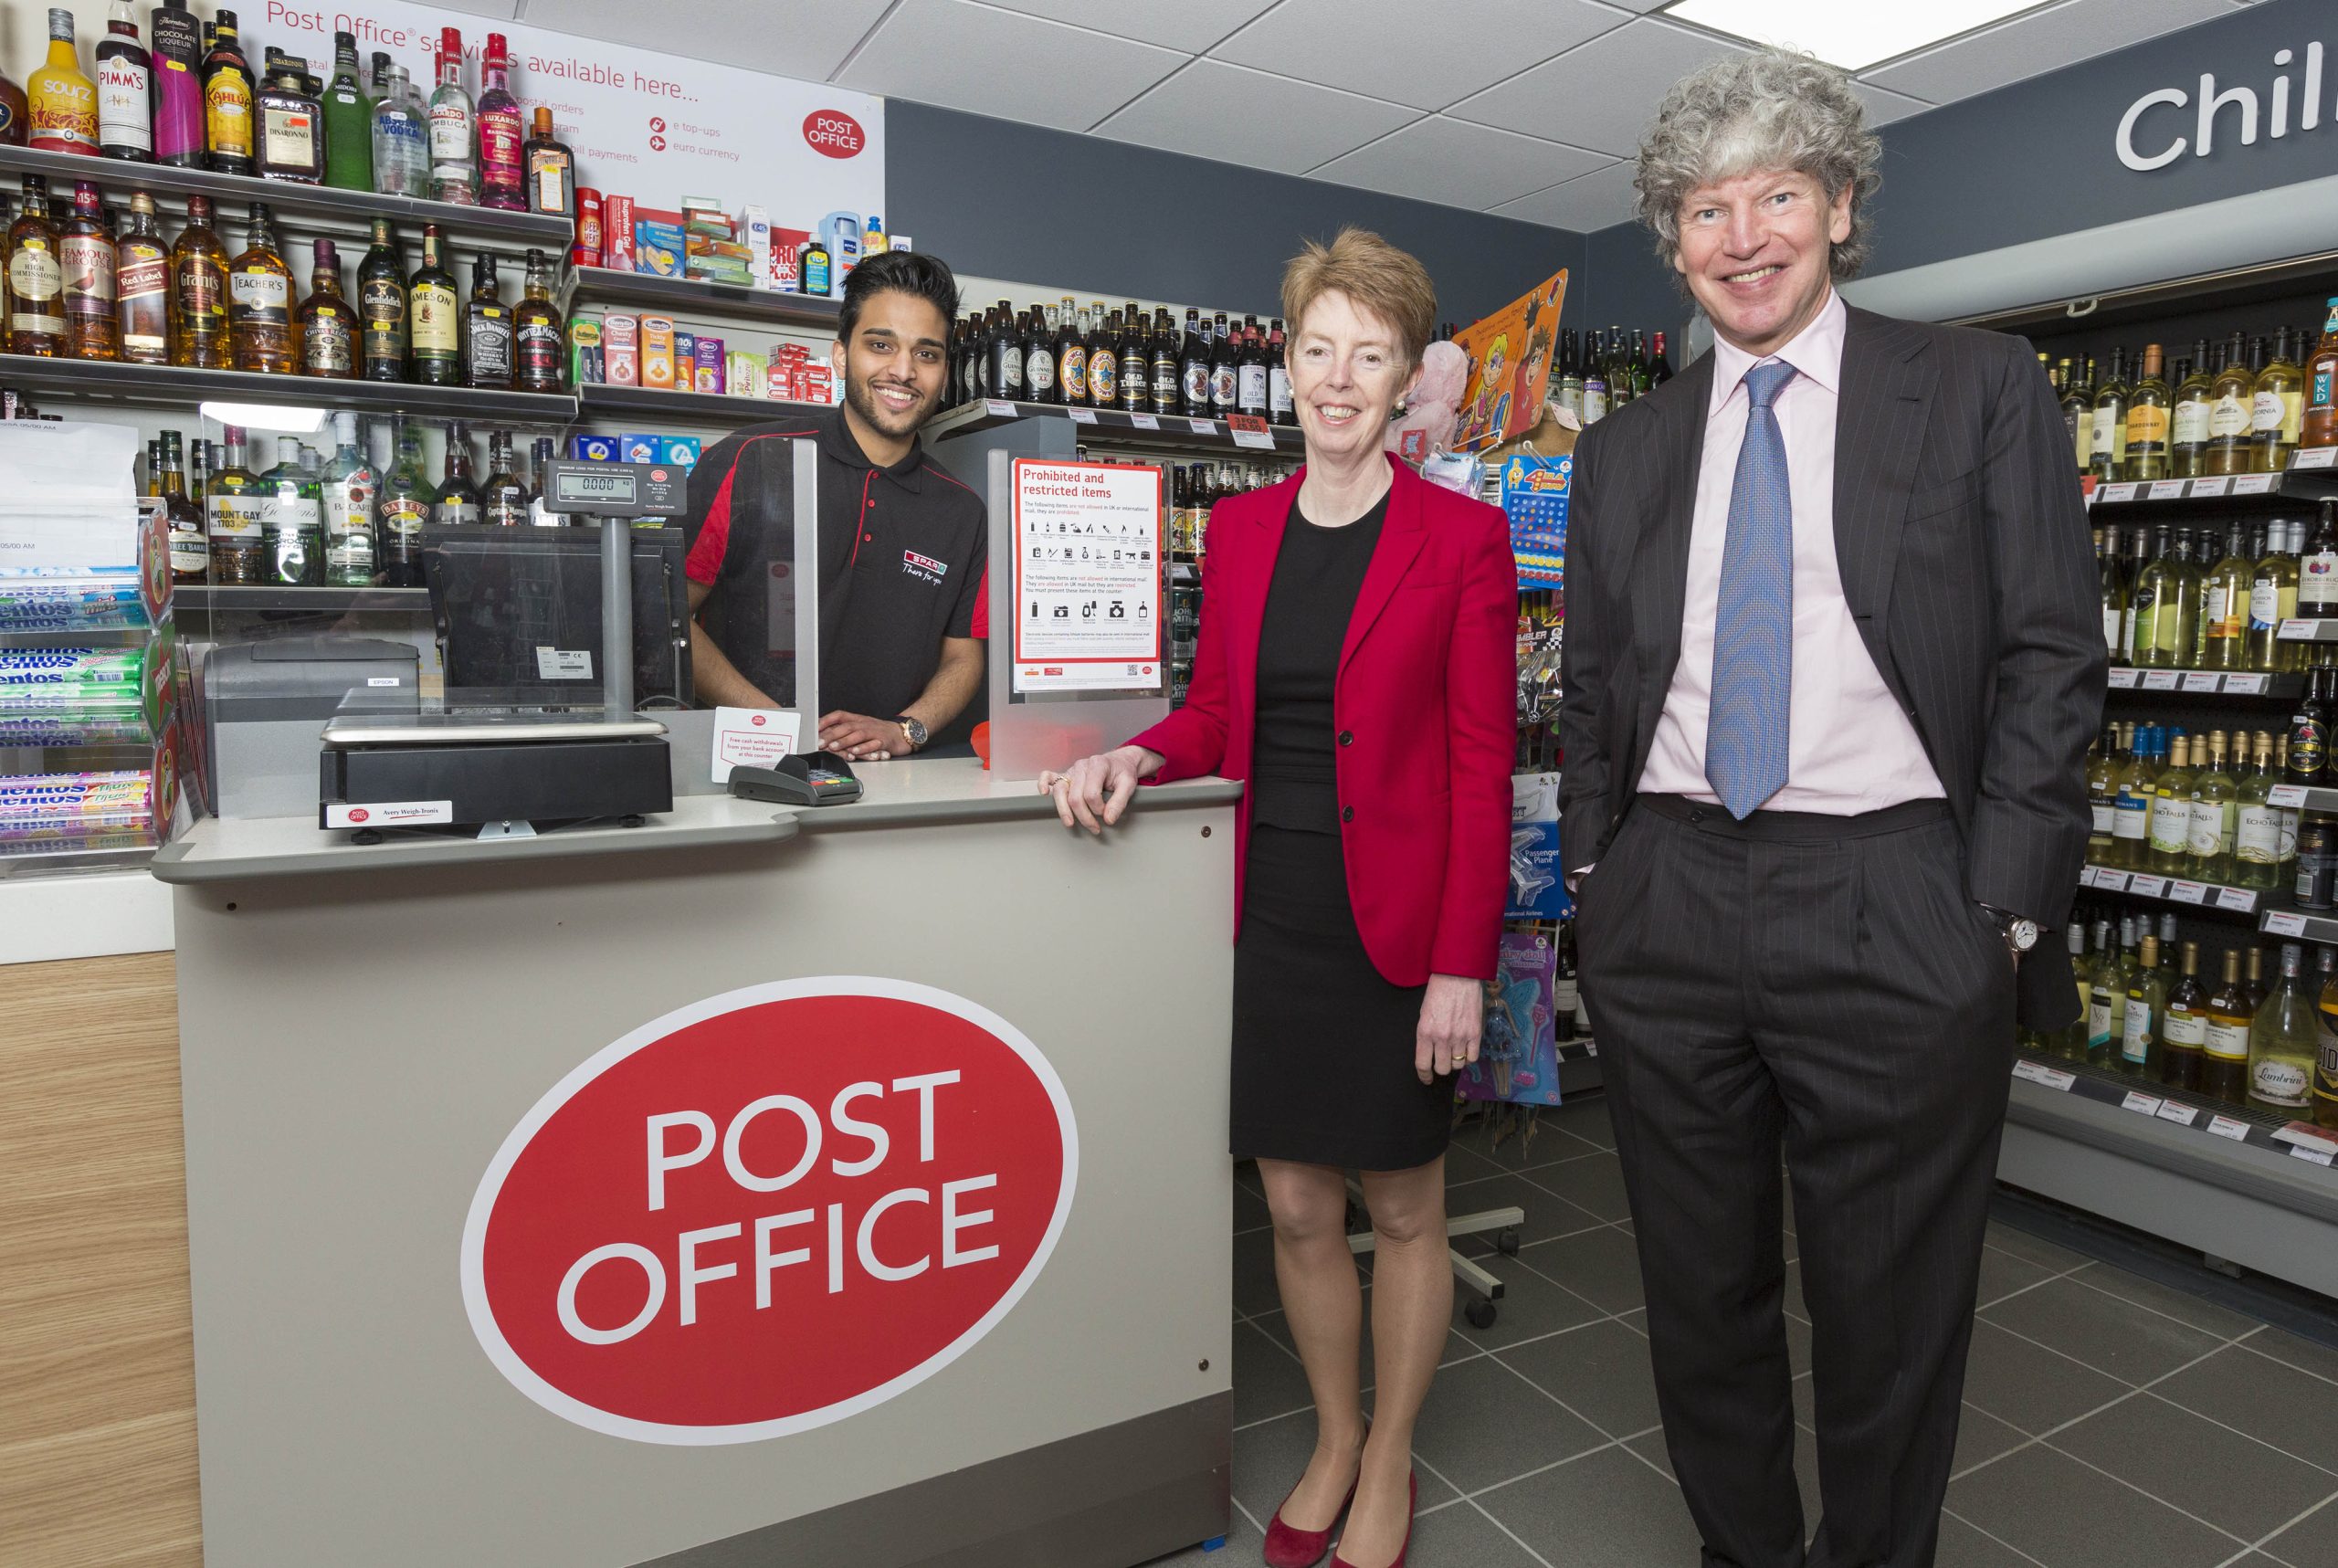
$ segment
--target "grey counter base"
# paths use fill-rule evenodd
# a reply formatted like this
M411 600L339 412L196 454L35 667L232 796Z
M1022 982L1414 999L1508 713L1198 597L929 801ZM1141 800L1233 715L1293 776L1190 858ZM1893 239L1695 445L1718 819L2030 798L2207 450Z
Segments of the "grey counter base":
M827 1568L847 1563L864 1568L1124 1568L1225 1534L1229 1525L1232 1394L1220 1394L937 1477L888 1492L651 1560L638 1568Z

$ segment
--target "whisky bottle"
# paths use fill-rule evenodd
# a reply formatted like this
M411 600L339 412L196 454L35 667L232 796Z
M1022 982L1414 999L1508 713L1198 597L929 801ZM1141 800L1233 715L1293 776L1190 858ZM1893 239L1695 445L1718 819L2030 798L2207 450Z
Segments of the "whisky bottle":
M2210 432L2213 381L2208 367L2208 345L2205 339L2196 341L2192 357L2179 363L2180 374L2173 398L2170 443L2170 477L2187 479L2200 477Z
M265 554L262 519L263 497L258 480L246 467L246 432L241 426L228 426L224 428L225 463L208 482L205 498L212 582L216 584L256 585L265 581Z
M313 242L311 291L300 307L297 318L301 352L301 372L309 375L337 379L355 379L360 351L360 328L356 310L343 291L340 264L333 241L321 238Z
M300 441L295 437L280 436L277 442L278 464L259 477L258 492L266 583L279 585L322 585L324 547L322 492L319 480L303 464Z
M241 50L236 12L223 8L216 13L213 43L204 60L202 70L208 166L216 173L249 175L255 172L254 123L255 79L250 65Z
M429 100L427 139L431 170L431 197L436 200L474 205L479 201L475 110L470 96L462 85L462 57L459 30L449 26L442 29L437 68L437 84Z
M463 384L472 388L511 390L513 380L513 326L511 311L500 299L494 258L484 253L475 258L472 293L465 310Z
M2225 553L2205 574L2196 668L2238 671L2248 668L2248 626L2255 565L2244 553L2243 527L2236 523L2227 529ZM2203 542L2213 536L2204 529Z
M212 225L213 208L208 196L195 195L188 196L188 222L173 245L171 261L173 308L173 363L184 368L227 368L231 361L228 319L228 258Z
M2304 365L2306 406L2301 417L2300 446L2306 447L2325 447L2338 445L2338 296L2327 300L2329 310L2322 335Z
M142 190L132 196L130 225L115 241L116 323L121 360L155 366L170 363L170 258L156 225L155 205L151 196Z
M407 295L411 337L411 380L427 384L455 385L461 381L460 338L461 307L454 277L441 263L439 228L435 225L425 225L422 262L410 281Z
M358 273L358 310L361 322L363 376L371 381L395 382L405 380L408 356L408 314L405 274L389 219L376 217L372 222L372 243Z
M59 245L63 309L67 323L68 353L76 359L111 361L119 358L114 240L96 186L89 181L76 181L73 213L60 227Z
M2163 1046L2158 1079L2165 1086L2190 1092L2199 1089L2207 1023L2207 995L2198 978L2198 944L2188 942L2181 943L2180 973L2166 994L2161 1034Z
M29 146L35 150L96 155L99 152L97 89L90 78L79 70L72 10L64 6L48 9L48 50L46 62L28 78Z
M107 35L95 48L99 151L106 158L142 163L153 161L153 58L141 43L129 0L111 0Z
M477 102L476 120L480 205L501 210L526 211L529 205L520 103L510 90L508 46L504 35L490 32L482 57L482 88Z
M169 531L169 552L173 583L197 585L209 580L209 545L203 509L188 495L182 461L180 432L163 432L160 484Z
M372 153L374 107L360 86L356 42L353 33L335 32L334 74L321 100L324 156L323 183L336 188L370 192L374 190L374 162Z
M275 246L269 209L264 203L252 204L247 247L228 267L228 323L236 369L247 372L290 374L296 369L292 340L290 270Z
M2248 1001L2240 981L2241 955L2238 950L2228 949L2223 953L2221 980L2207 998L2198 1088L2200 1092L2235 1104L2244 1100L2248 1088L2252 1026L2255 1011Z
M332 416L337 449L321 474L324 523L324 580L328 586L362 587L372 584L376 569L374 508L379 483L375 471L359 446L356 414L342 410Z
M54 358L66 353L67 331L63 302L63 269L59 255L60 236L49 216L46 178L29 174L23 178L23 208L8 229L6 303L8 310L6 350L14 353Z
M299 58L279 57L271 62L269 77L254 96L258 126L258 170L262 178L280 183L315 184L322 183L325 157L321 102L305 89L306 60Z
M2235 331L2220 350L2218 370L2211 390L2210 433L2202 465L2204 474L2211 476L2238 475L2251 471L2250 433L2254 416L2255 375L2248 368L2246 334Z
M2206 763L2196 770L2190 795L2187 848L2188 876L2194 879L2220 884L2230 882L2237 836L2238 795L2233 775L2226 770L2227 737L2223 731L2212 731L2206 738Z
M529 523L527 486L517 477L513 438L509 431L495 431L490 436L489 476L479 489L480 521L492 526L525 526Z
M424 585L422 530L429 520L433 492L424 470L420 435L401 415L395 422L394 459L380 496L378 544L381 552L383 584L391 587L419 587Z
M565 386L567 364L563 326L553 297L553 268L540 250L528 251L523 300L513 311L511 323L516 384L521 391L556 394Z
M2155 934L2142 936L2138 963L2130 979L2120 1053L2112 1068L2128 1076L2157 1079L2163 1049L2161 1037L2167 991L2165 973L2160 967L2159 941Z
M473 477L473 458L467 425L456 420L446 425L444 480L436 491L431 503L431 521L439 526L476 525L481 521L480 497Z
M2170 393L2163 375L2164 365L2162 345L2151 342L2144 347L2140 372L2129 393L2126 417L2126 447L2119 476L2126 480L2148 482L2168 477L2170 425Z
M2285 470L2301 436L2304 393L2304 372L2296 360L2291 329L2285 326L2278 330L2271 356L2258 377L2252 405L2251 437L2254 471L2274 473Z

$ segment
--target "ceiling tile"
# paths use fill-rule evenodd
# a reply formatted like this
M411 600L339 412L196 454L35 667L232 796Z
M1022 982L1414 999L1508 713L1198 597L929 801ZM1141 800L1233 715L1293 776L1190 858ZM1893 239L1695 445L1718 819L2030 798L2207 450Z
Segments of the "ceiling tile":
M1934 105L1901 93L1892 92L1855 79L1851 86L1867 109L1867 125L1871 129L1924 111Z
M1274 5L1272 0L983 0L985 4L1191 53L1203 52Z
M1415 111L1394 104L1205 58L1195 61L1096 127L1096 134L1175 152L1289 174L1301 174L1385 134L1416 117Z
M1627 16L1590 0L1439 0L1435 15L1440 37L1502 38L1503 48L1405 47L1397 44L1419 27L1420 0L1285 0L1210 52L1214 57L1427 110L1438 110L1624 23Z
M837 79L844 87L1058 129L1086 130L1156 83L1187 58L1175 52L962 0L901 0Z
M1608 162L1606 156L1501 130L1431 116L1310 172L1314 178L1478 211L1592 171Z
M1643 16L1454 106L1448 112L1459 118L1621 155L1633 152L1654 110L1675 81L1710 60L1746 52L1711 37Z
M1864 74L1865 81L1938 103L1954 101L2079 62L2168 31L2232 13L2227 0L2070 0L2066 4L2013 19L1995 27Z
M1559 185L1492 208L1496 215L1588 233L1632 220L1634 162L1626 160Z
M639 0L525 0L519 19L530 25L811 81L825 81L885 13L887 0L693 0L690 26L678 26L672 12ZM462 9L486 9L478 0L468 0Z

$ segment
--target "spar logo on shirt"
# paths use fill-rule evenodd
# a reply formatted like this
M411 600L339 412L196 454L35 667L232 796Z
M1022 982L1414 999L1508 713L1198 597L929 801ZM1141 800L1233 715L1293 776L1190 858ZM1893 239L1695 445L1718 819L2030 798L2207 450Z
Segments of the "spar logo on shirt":
M904 574L939 587L948 569L947 564L912 551L904 551Z

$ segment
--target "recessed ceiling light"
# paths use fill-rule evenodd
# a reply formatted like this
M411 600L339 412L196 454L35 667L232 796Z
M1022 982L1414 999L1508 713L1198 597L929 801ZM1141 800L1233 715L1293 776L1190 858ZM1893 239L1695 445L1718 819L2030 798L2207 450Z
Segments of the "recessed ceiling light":
M1673 0L1662 13L1715 32L1754 42L1801 48L1847 70L1857 71L2038 6L2042 0Z

